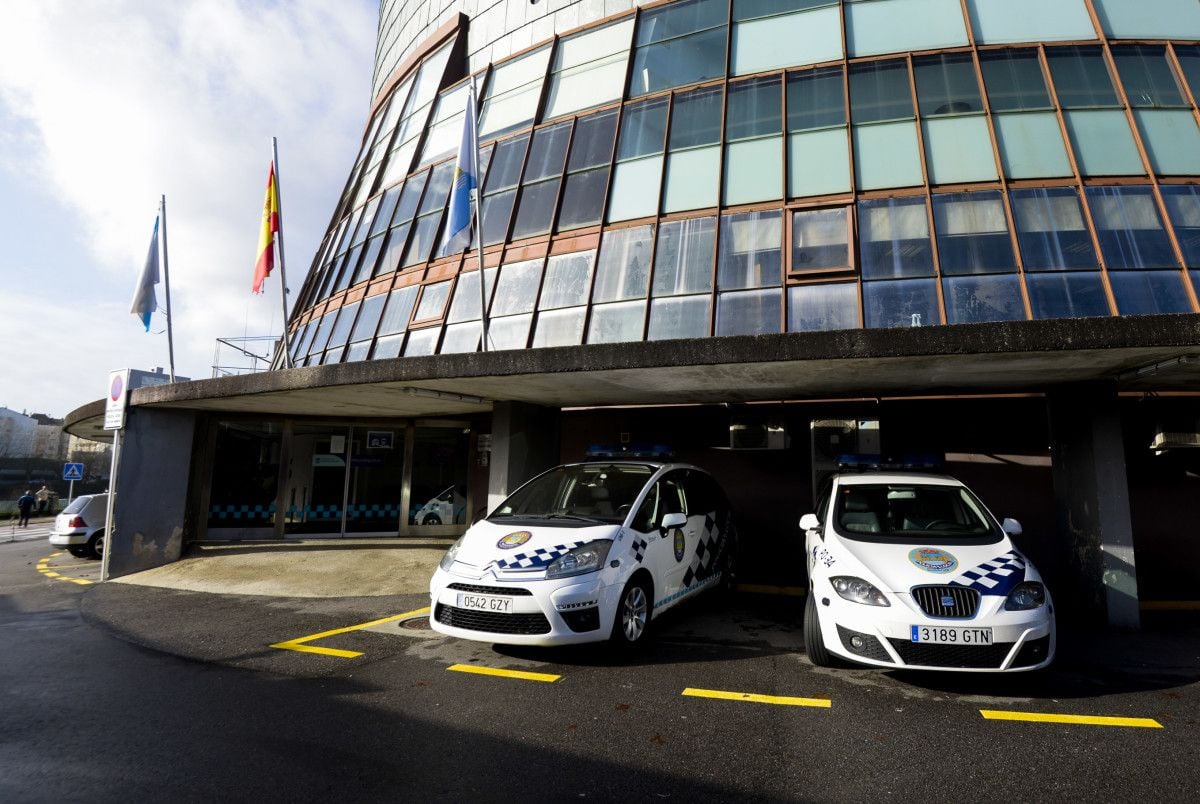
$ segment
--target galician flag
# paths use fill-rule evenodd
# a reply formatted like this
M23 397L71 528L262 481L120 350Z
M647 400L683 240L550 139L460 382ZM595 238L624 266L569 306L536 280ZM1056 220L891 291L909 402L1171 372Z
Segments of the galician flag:
M150 328L151 314L158 309L156 300L155 287L159 282L159 249L158 242L159 218L156 217L152 238L147 258L136 286L131 307L131 314L140 316L147 332Z
M463 133L458 154L449 204L448 219L440 249L440 256L447 256L463 250L469 246L471 217L470 202L471 191L477 186L475 100L473 84L467 102L464 120Z
M262 217L258 257L255 269L252 293L261 293L263 283L270 274L274 266L274 248L275 234L279 232L279 201L273 161L271 162Z

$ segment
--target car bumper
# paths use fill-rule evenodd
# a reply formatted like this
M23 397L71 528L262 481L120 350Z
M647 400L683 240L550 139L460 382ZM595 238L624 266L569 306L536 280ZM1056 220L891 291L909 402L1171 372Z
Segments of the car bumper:
M76 531L62 533L58 532L51 532L49 539L50 545L67 547L70 546L82 546L88 543L89 537L86 532Z
M1019 672L1040 669L1052 663L1056 648L1056 641L1052 603L1027 611L1003 611L1001 601L986 601L1002 608L962 619L929 618L907 598L895 599L890 607L874 607L846 601L833 595L817 597L817 609L823 643L829 652L855 663L877 667L964 672ZM991 628L991 644L934 644L912 641L913 626L936 628Z
M607 639L611 631L620 589L616 584L607 583L596 574L552 580L521 580L499 579L491 575L481 578L452 573L439 568L430 582L430 624L433 631L459 638L498 644L552 646L593 642ZM461 608L459 596L463 593L511 598L511 610L504 614Z

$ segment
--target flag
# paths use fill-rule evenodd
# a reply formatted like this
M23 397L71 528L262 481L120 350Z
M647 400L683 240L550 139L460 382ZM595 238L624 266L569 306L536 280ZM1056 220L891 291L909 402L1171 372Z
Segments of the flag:
M155 287L159 282L159 253L158 240L159 218L156 217L152 238L146 261L136 286L130 313L140 317L147 332L150 328L151 314L158 309L156 300Z
M255 269L252 293L261 293L263 283L270 274L274 266L274 246L275 234L279 232L279 200L273 160L270 168L263 211L259 245L259 253Z
M440 252L440 256L447 256L467 248L470 242L470 192L477 186L475 112L474 87L468 97L464 118L463 134L457 159L449 205L448 220L443 236Z

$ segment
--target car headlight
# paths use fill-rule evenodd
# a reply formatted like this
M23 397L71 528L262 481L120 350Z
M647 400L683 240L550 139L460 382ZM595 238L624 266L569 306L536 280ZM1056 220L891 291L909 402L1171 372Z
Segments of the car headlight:
M591 541L572 549L551 563L546 569L546 579L568 577L596 571L602 568L613 543L610 539Z
M1004 609L1008 611L1019 611L1035 609L1044 605L1046 597L1044 584L1038 582L1021 582L1009 594L1005 602Z
M463 542L465 536L459 538L447 551L440 561L440 568L444 570L448 570L456 560L456 556Z
M891 604L878 589L870 583L860 578L849 576L837 576L829 579L838 595L844 599L866 605L887 607Z

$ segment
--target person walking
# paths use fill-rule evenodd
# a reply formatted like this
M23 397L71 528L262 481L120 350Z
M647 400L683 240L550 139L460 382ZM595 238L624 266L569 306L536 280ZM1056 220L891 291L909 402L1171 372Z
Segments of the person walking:
M17 505L20 517L19 524L22 527L28 527L31 512L35 503L35 498L29 489L18 500Z
M48 504L52 493L44 483L41 488L35 494L39 516L46 514Z

